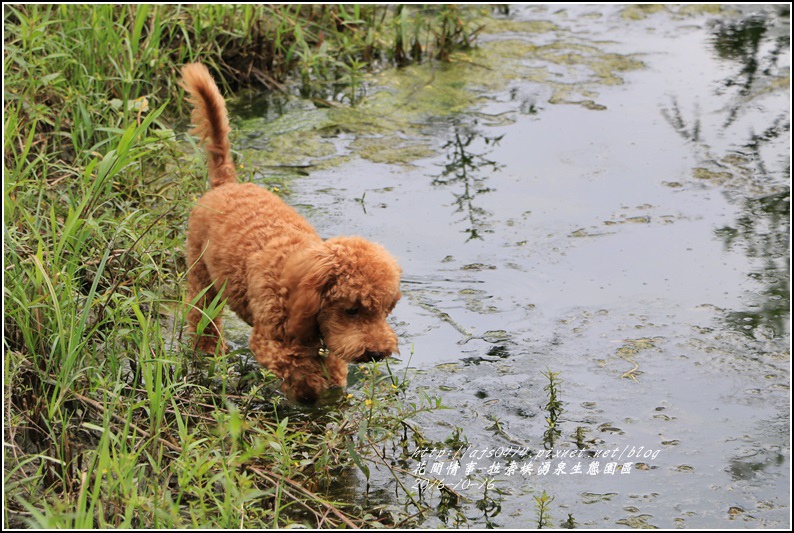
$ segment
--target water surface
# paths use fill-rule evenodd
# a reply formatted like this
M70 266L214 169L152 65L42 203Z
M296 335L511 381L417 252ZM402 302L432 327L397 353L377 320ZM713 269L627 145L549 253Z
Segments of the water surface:
M790 525L790 320L789 316L790 160L790 22L787 6L731 6L715 11L702 7L565 6L512 6L509 16L494 18L481 37L479 50L448 65L419 65L370 79L367 98L353 111L321 109L294 99L264 110L260 100L239 103L237 116L246 118L241 142L265 168L261 180L299 171L287 201L298 206L323 235L359 234L384 244L402 263L404 297L392 316L402 345L402 364L416 369L412 386L440 395L451 409L420 421L427 436L441 442L461 427L469 443L461 458L426 457L414 465L465 495L461 514L430 516L424 525L522 527L538 525L536 497L547 492L552 526L559 527L571 516L579 527L786 527ZM553 443L547 434L548 371L558 373L561 411ZM389 494L390 477L376 478L373 490ZM502 453L511 448L529 451L524 457ZM467 485L464 469L474 469Z

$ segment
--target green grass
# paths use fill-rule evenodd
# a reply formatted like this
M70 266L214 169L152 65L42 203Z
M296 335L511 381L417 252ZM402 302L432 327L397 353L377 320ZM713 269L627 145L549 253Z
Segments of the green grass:
M215 359L195 356L182 336L186 307L182 279L187 268L182 254L184 226L191 205L204 188L205 163L199 151L174 132L186 129L186 110L177 77L182 64L200 59L230 87L258 85L354 105L361 96L363 70L434 58L447 59L455 48L471 46L476 33L462 8L451 6L392 9L382 6L157 5L17 5L4 8L4 482L4 527L127 527L283 527L295 523L325 527L420 524L427 505L414 499L390 459L421 444L423 437L411 421L418 413L442 407L436 398L406 398L407 380L378 365L365 368L351 394L329 409L297 410L281 403L274 376L250 363L245 349ZM377 472L387 472L404 504L402 512L366 504L366 498L337 501L353 471L360 471L368 484L378 482Z

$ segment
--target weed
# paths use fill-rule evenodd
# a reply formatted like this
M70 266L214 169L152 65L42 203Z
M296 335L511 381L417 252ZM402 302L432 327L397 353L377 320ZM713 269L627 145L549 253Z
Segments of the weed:
M549 513L549 505L555 498L548 496L544 490L541 496L534 496L537 516L537 527L540 529L551 527L551 517Z
M462 428L455 426L452 434L449 438L445 440L445 445L449 448L455 450L460 450L468 445L468 440L465 435Z
M548 401L543 409L547 412L546 420L547 428L543 435L544 445L548 449L553 448L555 443L561 432L559 428L559 417L562 412L562 402L558 399L559 386L561 382L559 378L560 373L549 370L541 374L548 379L548 384L542 389L548 393Z
M461 499L459 495L445 487L440 487L440 493L439 502L436 511L437 516L440 518L446 527L450 527L450 514L454 512L451 522L451 527L459 528L464 525L468 524L468 519L461 507Z
M577 448L581 450L587 448L587 444L585 442L585 437L586 429L582 426L577 426L575 436L575 441Z
M439 22L439 29L435 32L436 42L436 58L444 61L448 61L452 52L457 49L467 49L471 47L476 36L482 29L482 27L471 28L469 23L465 21L465 12L462 6L451 4L442 4L438 9L436 16Z
M575 520L572 513L568 513L567 519L563 522L562 522L560 527L562 528L569 529L575 529L578 525Z
M355 59L346 64L343 64L342 69L344 72L344 77L343 79L348 87L349 92L347 96L349 102L351 106L355 106L365 95L362 83L362 74L367 64L361 61Z
M501 513L501 491L495 486L494 479L484 478L480 486L483 492L482 497L475 502L476 507L482 512L486 527L493 529L496 525L492 523L492 519Z

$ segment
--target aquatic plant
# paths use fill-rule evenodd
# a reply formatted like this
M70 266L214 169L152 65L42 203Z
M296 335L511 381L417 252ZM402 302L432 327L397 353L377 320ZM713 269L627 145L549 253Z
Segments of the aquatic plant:
M542 375L548 379L548 384L542 389L548 393L548 400L544 408L547 413L546 420L547 428L543 435L544 445L547 449L553 448L554 444L562 431L558 428L559 417L562 412L562 403L558 396L560 382L559 378L560 372L552 372L549 368L546 372L542 372Z
M545 489L540 496L534 496L537 516L537 527L540 529L551 527L551 518L548 507L555 497L547 496Z

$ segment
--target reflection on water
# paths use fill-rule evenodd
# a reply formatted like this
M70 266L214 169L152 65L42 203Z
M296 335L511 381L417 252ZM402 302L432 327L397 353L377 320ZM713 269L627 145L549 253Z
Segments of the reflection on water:
M672 98L672 102L668 108L662 108L661 113L666 120L681 137L688 141L695 143L700 141L701 122L698 110L690 123L685 117L681 109L677 98Z
M741 127L738 122L745 114L756 111L766 93L783 79L789 66L780 64L784 55L791 47L788 33L779 31L781 26L774 13L767 11L737 19L720 21L713 26L710 41L716 57L738 67L721 80L714 94L721 107L711 112L722 122L719 127L706 128L709 112L703 112L696 106L690 119L682 110L677 98L673 97L670 105L661 111L668 123L700 153L698 158L700 167L693 174L727 188L730 197L741 206L735 222L716 230L716 235L724 241L727 250L743 252L756 267L747 274L759 288L748 295L746 309L730 311L726 316L727 326L750 336L786 336L789 311L790 192L787 183L790 179L790 163L781 149L790 130L789 105L778 111L770 109L763 115L768 117L760 132L753 130L753 126L734 132L737 141L719 151L716 146L725 129L731 126Z
M766 145L790 132L790 121L787 114L780 114L765 130L760 133L752 133L744 146L746 153L750 156L757 167L757 171L761 176L766 177L770 174L770 170L765 163L760 150ZM788 173L791 169L786 169Z
M782 69L778 62L782 54L791 47L789 35L784 33L774 37L767 35L774 22L770 20L773 14L766 12L752 15L742 19L729 21L722 21L716 24L712 36L712 44L719 58L738 63L739 71L722 80L722 88L717 94L735 91L740 98L736 98L724 125L728 126L734 122L743 106L747 104L748 99L762 87L767 86L771 78L788 69L786 64Z
M477 196L494 191L485 184L492 173L504 166L486 157L504 136L488 137L471 127L456 122L452 138L441 147L446 153L446 163L441 174L433 179L432 184L436 186L453 186L457 192L453 192L457 208L455 213L462 213L463 217L455 222L468 224L464 232L469 235L467 241L474 239L482 239L482 233L493 233L489 228L490 213L476 204ZM485 144L486 150L480 151L476 146L481 142Z
M722 237L728 249L740 249L748 256L762 263L760 267L748 275L762 286L757 295L752 295L748 310L735 311L728 314L726 320L732 328L750 335L767 330L778 336L787 334L787 328L790 298L789 275L790 271L789 254L790 222L790 192L785 192L756 199L744 200L742 213L733 226L722 228L716 233Z
M781 59L790 49L790 37L788 32L778 32L776 36L774 30L780 27L773 13L767 11L734 21L723 21L715 25L712 35L712 45L717 56L729 63L738 63L738 71L724 78L716 94L721 96L734 91L736 95L729 104L723 126L727 127L734 123L744 110L749 106L756 106L754 100L776 84L787 80L788 64L781 65ZM760 151L764 146L790 132L789 108L779 110L779 114L760 133L750 132L748 140L743 146L744 155L750 158L757 166L757 173L765 179L769 171ZM781 15L788 16L788 6L780 6L787 11Z
M750 297L749 309L730 312L725 319L732 329L751 335L770 331L777 336L787 334L787 320L790 301L789 286L790 191L785 191L758 198L743 199L741 212L735 223L718 231L729 248L740 249L760 266L748 275L762 287ZM771 86L788 67L780 65L781 54L790 49L790 36L786 33L775 36L769 34L774 27L773 15L767 12L763 14L754 14L743 19L717 24L712 35L713 48L718 57L738 64L740 70L722 80L722 87L717 94L734 90L738 95L726 109L725 128L734 123L747 105L757 105L753 100L763 88ZM790 131L789 109L783 109L761 133L749 132L749 139L734 152L753 165L748 177L751 181L774 186L773 165L781 165L780 161L765 162L766 147ZM784 162L783 175L790 175L790 167Z

